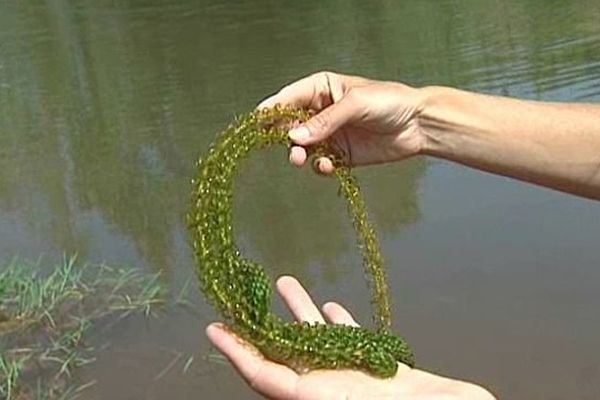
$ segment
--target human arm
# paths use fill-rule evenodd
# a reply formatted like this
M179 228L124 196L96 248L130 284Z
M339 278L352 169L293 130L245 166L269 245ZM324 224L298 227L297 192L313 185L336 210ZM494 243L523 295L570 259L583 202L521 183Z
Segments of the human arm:
M456 400L495 400L488 391L477 385L436 375L400 364L396 376L389 379L379 379L358 371L344 370L316 370L301 375L285 366L268 361L255 349L237 337L221 324L211 324L207 329L207 334L212 343L225 355L252 389L268 398L286 400L372 399L385 400L431 400L435 399ZM282 277L277 282L277 289L288 307L296 319L313 323L329 323L357 325L356 321L347 310L337 303L327 303L319 310L309 295L294 277Z
M479 169L590 198L600 199L600 106L587 104L552 103L521 100L477 94L448 88L425 88L428 93L418 122L427 138L421 153L446 159Z
M393 82L383 82L327 72L321 72L293 83L263 102L261 106L279 104L310 108L318 112L311 120L291 131L290 135L297 145L290 150L290 161L298 166L305 163L310 145L330 137L353 166L394 161L420 154L446 159L479 169L590 198L600 199L600 105L535 102L479 94L443 87L427 87L419 89ZM330 160L320 159L317 168L324 173L331 173L332 167Z

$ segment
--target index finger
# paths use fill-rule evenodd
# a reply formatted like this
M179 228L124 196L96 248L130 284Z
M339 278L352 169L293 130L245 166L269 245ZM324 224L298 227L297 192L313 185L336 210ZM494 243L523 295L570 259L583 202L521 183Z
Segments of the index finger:
M282 298L283 298L286 305L293 315L298 321L304 321L312 324L317 323L325 324L325 320L309 294L299 282L298 280L290 276L281 276L276 283L277 289Z
M333 100L331 90L332 85L331 81L334 74L326 72L320 72L306 77L292 83L284 87L276 94L262 101L256 108L269 108L278 104L284 106L290 106L302 108L309 108L318 111L331 104Z

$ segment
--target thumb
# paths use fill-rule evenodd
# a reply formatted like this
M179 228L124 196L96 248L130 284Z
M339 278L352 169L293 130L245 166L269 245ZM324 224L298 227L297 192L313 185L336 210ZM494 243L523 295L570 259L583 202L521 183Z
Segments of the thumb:
M290 130L289 135L292 140L297 144L302 145L310 145L322 141L331 135L343 126L351 122L356 118L357 112L357 107L351 96L346 95L340 99L340 101L329 106L304 123L294 129Z

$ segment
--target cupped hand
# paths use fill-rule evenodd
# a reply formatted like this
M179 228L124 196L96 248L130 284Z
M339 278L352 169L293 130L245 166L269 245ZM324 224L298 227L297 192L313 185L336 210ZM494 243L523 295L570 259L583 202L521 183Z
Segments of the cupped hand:
M214 323L207 328L207 334L210 340L229 360L252 389L268 398L286 400L376 399L381 400L393 399L406 400L494 400L493 396L486 390L476 385L439 376L401 364L395 377L388 379L380 379L358 371L346 370L316 370L303 374L299 374L290 368L267 360L253 347L239 338L222 324ZM294 277L281 277L277 283L277 289L291 312L297 320L318 323L344 324L358 326L350 313L342 306L334 302L326 303L320 311L306 291Z
M424 134L418 123L418 116L425 100L423 91L399 83L378 81L329 72L319 72L290 84L259 104L258 108L271 107L277 104L284 106L292 106L310 109L317 113L311 119L290 131L290 136L296 145L291 148L289 161L298 166L304 165L308 157L310 146L329 137L349 164L354 166L397 161L419 153L424 146ZM330 159L322 158L315 161L320 172L328 174L334 170Z

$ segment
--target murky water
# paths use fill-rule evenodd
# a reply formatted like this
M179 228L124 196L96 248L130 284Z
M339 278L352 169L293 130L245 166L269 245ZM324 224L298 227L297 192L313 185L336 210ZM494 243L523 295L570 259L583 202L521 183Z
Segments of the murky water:
M78 253L81 260L103 261L162 272L166 283L177 289L194 274L184 221L194 161L235 113L244 112L286 82L316 70L329 69L420 85L443 84L491 93L538 99L568 101L600 101L600 4L596 1L391 1L371 2L179 1L38 0L0 2L0 259L7 260L17 254L52 262L65 253ZM413 345L423 368L481 383L507 399L597 399L600 393L600 254L600 211L599 204L433 160L415 160L401 165L367 168L360 172L369 205L381 235L394 295L396 326ZM320 302L333 299L347 303L361 321L369 321L368 297L352 232L332 183L286 166L282 151L272 151L247 163L238 185L237 226L243 249L271 267L272 274L291 273L301 278ZM214 358L202 331L215 314L198 297L197 313L179 311L154 320L131 319L95 339L106 345L97 362L74 377L78 382L98 381L83 398L140 399L255 398L228 365Z

